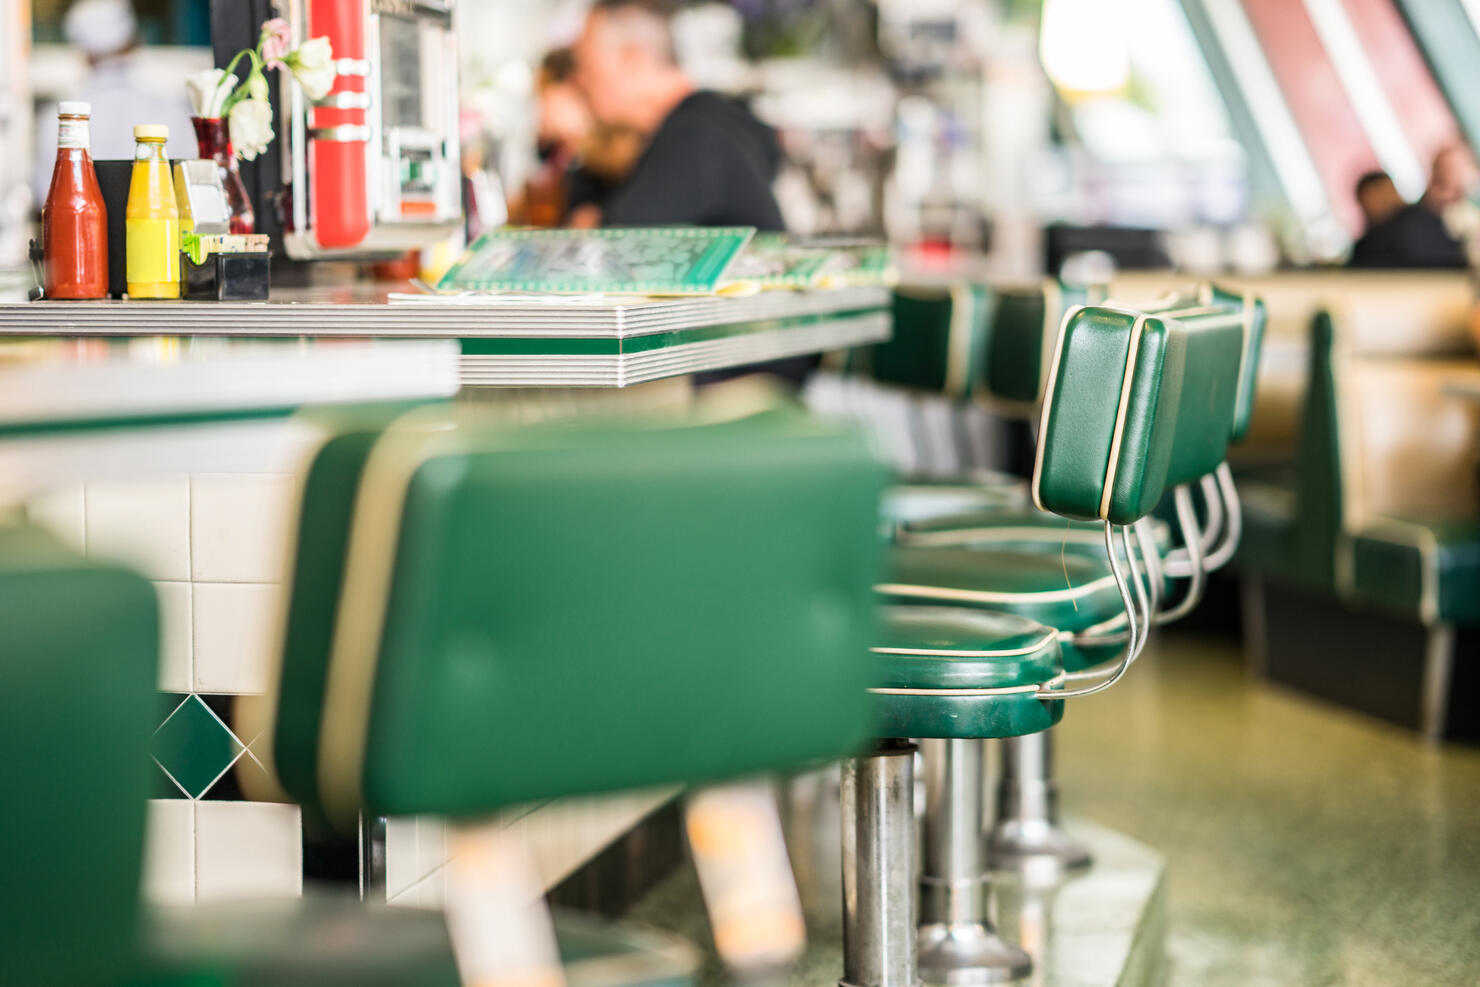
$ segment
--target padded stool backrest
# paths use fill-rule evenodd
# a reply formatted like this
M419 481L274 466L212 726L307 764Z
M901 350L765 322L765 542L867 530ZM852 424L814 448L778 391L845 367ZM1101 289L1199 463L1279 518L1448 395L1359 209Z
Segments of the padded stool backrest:
M510 429L463 423L403 423L371 442L342 438L319 454L305 498L274 733L279 778L293 796L348 829L361 805L378 814L484 815L505 805L565 795L725 777L850 753L869 737L866 662L880 542L875 526L883 474L860 436L787 416L761 416L727 424L689 428L546 427ZM346 533L342 585L328 626L322 617L329 600L304 554L315 541L332 557L338 532ZM348 525L342 481L313 483L334 472L360 475Z
M980 397L996 411L1025 417L1036 414L1044 393L1060 324L1067 309L1093 301L1090 288L1063 285L1051 278L1037 285L1000 288L997 292L997 301L988 336Z
M1107 520L1117 524L1131 524L1153 509L1165 490L1209 474L1222 462L1233 427L1240 360L1245 336L1242 319L1215 307L1190 311L1184 320L1101 307L1071 311L1059 335L1043 410L1033 482L1034 498L1039 507L1071 518Z
M961 399L974 396L1000 413L1024 417L1036 414L1048 373L1059 324L1066 309L1096 300L1100 292L1087 287L1064 285L1051 278L1040 283L990 287L972 282L945 287L916 288L907 286L896 289L893 303L894 331L890 340L869 348L855 364L880 382Z
M1036 506L1069 518L1131 524L1151 510L1163 494L1176 426L1173 410L1179 403L1186 361L1186 334L1172 321L1109 308L1085 308L1072 312L1063 323L1053 358L1042 413L1032 488Z
M955 286L918 288L903 286L895 290L892 303L893 331L891 338L856 354L855 365L879 382L913 390L938 393L954 399L964 399L977 386L990 317L996 302L995 294L984 286L964 283Z
M7 893L0 905L0 980L10 985L116 983L134 957L147 799L153 766L149 757L151 731L159 723L157 694L158 610L153 586L140 575L80 557L37 528L0 527L0 743L8 754L0 765L0 791L5 792L6 808L0 815L0 841L10 849L5 865Z
M1214 317L1220 312L1239 317L1242 334L1242 349L1239 360L1237 391L1230 441L1237 443L1247 435L1252 421L1259 380L1259 365L1268 318L1267 308L1263 300L1246 291L1239 291L1204 282L1193 292L1173 296L1163 302L1141 308L1149 314L1173 314L1182 309L1179 316L1185 323L1197 321L1189 311L1196 307L1203 307L1207 316Z

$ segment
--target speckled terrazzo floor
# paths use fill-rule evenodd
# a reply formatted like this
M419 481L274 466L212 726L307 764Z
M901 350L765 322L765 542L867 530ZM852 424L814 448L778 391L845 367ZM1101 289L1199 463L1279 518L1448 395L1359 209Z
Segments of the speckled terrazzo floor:
M1167 634L1153 654L1102 701L1087 700L1066 715L1061 744L1065 809L1119 830L1160 850L1168 859L1170 983L1232 987L1346 985L1480 985L1480 749L1427 745L1412 733L1247 679L1235 647Z
M1190 636L1165 635L1118 689L1072 708L1059 735L1065 810L1149 845L1166 856L1168 984L1216 987L1480 984L1480 749L1429 746L1407 732L1248 680L1235 647ZM683 869L639 904L634 917L706 938L691 869ZM836 982L836 920L814 920L812 948L799 983ZM835 887L835 853L798 860L804 884Z

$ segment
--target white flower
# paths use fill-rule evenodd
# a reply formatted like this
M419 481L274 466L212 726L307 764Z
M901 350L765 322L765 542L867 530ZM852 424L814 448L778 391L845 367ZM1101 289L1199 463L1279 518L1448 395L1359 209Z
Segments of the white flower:
M305 42L287 56L286 62L310 100L318 100L327 95L334 85L338 72L334 61L331 43L327 37L316 37Z
M236 76L226 74L224 70L219 68L212 68L191 74L185 81L191 99L193 112L197 117L208 118L220 116L223 104L239 81Z
M272 123L272 110L268 101L257 99L244 99L234 105L229 114L229 132L234 151L242 160L251 161L265 150L274 138Z
M255 73L248 77L246 86L249 98L265 101L269 99L270 92L266 77L260 73Z

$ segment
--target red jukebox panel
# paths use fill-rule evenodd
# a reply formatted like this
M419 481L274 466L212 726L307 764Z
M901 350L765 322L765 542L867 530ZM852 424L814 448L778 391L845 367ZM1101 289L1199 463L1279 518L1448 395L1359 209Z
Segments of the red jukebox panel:
M328 36L339 65L339 75L331 94L311 106L309 179L311 192L311 223L318 245L327 249L353 248L363 242L371 226L367 179L370 130L365 117L371 101L366 86L369 71L365 50L366 19L365 0L311 0L307 25L311 36Z
M284 241L288 254L299 259L384 256L434 244L449 237L461 224L461 181L458 136L458 54L451 0L289 0L288 7L297 37L327 36L333 45L339 76L327 97L309 103L301 90L295 90L286 131L291 172L293 220Z

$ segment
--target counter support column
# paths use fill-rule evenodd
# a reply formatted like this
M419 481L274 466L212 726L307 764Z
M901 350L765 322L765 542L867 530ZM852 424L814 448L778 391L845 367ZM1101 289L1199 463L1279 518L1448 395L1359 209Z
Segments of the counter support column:
M914 861L913 765L916 746L906 741L885 741L871 754L843 762L841 789L844 972L840 987L916 987L919 983L916 965L914 910L912 906Z

